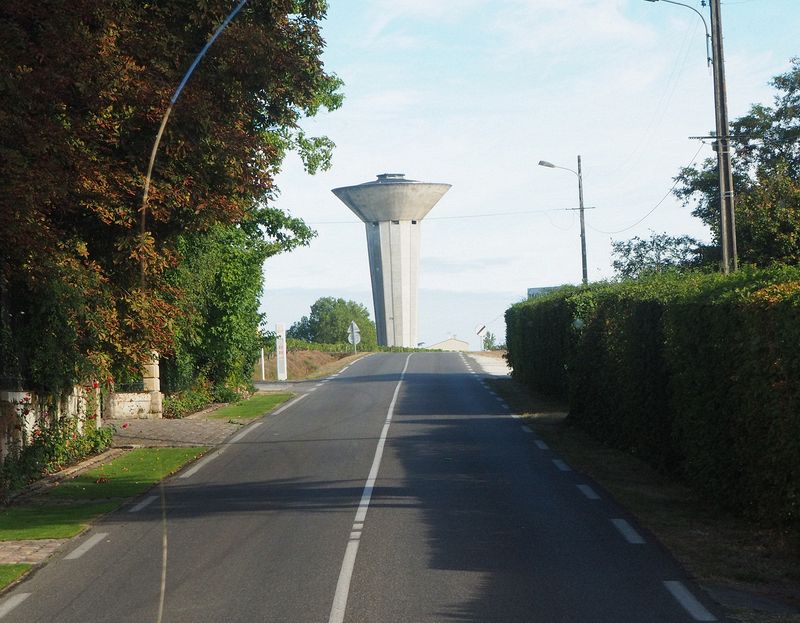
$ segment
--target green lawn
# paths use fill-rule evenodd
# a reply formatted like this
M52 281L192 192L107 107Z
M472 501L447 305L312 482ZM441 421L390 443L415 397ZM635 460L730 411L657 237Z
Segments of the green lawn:
M257 394L246 400L228 405L217 410L208 415L210 418L221 419L246 419L259 417L267 413L280 404L292 398L294 394L286 393L275 393L273 394Z
M144 448L131 451L105 464L90 470L49 490L47 496L77 500L116 498L124 498L139 495L190 461L205 453L207 448Z
M144 448L130 451L108 463L90 470L47 491L23 505L10 507L0 512L0 541L31 539L68 538L80 533L97 517L116 509L128 498L142 493L187 463L206 452L208 448Z
M26 564L0 564L0 590L13 582L30 569L32 565Z
M78 534L96 517L109 512L121 504L120 500L89 504L55 505L38 505L14 506L0 513L0 541L36 539L52 539L69 538Z

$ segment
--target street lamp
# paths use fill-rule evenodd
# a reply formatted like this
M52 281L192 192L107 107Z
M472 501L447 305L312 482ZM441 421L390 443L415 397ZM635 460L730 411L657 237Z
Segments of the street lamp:
M706 28L707 51L709 38L714 53L709 58L713 67L713 73L715 108L715 136L719 175L720 209L720 240L722 249L722 269L725 274L738 269L735 223L733 179L731 161L729 128L727 108L727 98L723 51L720 0L709 0L711 35L703 15L692 6L673 0L660 0L661 1L689 8L700 16ZM659 0L646 0L654 3Z
M538 163L539 166L561 169L569 171L576 175L578 179L579 201L580 227L582 266L582 282L585 286L588 282L588 279L585 227L583 194L581 164L581 156L577 155L577 171L573 170L569 168L555 165L547 161L541 160Z

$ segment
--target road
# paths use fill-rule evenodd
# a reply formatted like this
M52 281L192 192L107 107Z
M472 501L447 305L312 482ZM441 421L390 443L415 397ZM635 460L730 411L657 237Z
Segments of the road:
M604 493L561 460L488 389L463 356L453 353L386 353L362 358L273 414L248 427L221 448L103 520L62 549L46 566L0 599L0 615L4 622L293 622L366 623L389 622L681 622L723 619L665 551Z

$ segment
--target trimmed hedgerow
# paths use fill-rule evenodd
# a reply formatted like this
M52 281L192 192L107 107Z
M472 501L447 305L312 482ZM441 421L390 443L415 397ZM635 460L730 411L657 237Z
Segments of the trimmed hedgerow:
M570 420L606 442L640 457L661 469L679 475L726 506L750 515L800 525L800 268L778 268L766 270L745 270L730 276L705 274L661 275L617 283L603 283L581 288L567 288L513 306L506 312L508 355L515 377L536 391L570 401Z

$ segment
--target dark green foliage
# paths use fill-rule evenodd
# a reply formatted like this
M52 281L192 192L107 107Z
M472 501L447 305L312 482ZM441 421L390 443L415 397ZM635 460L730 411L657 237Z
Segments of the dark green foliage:
M21 447L14 447L4 460L0 469L0 492L3 496L32 482L47 474L55 472L90 456L100 453L110 447L114 431L109 427L96 428L87 425L87 429L81 434L77 428L77 420L71 416L37 424L33 431L32 440Z
M195 386L175 392L170 395L164 397L162 406L163 410L163 417L171 419L177 419L182 418L207 406L215 401L208 383L197 383Z
M793 265L800 263L800 139L800 59L795 58L788 73L775 77L771 83L777 90L773 107L754 104L748 114L732 121L730 133L734 154L732 159L735 197L735 212L738 253L741 262L761 266L781 263ZM699 168L691 167L683 169L676 178L679 183L675 193L687 205L693 205L692 213L710 227L715 245L719 245L720 212L717 158L709 158ZM704 262L713 263L718 257L705 253Z
M293 324L287 332L287 337L318 343L333 344L346 342L350 323L355 321L360 330L361 336L360 350L373 350L377 344L376 330L374 322L370 319L368 310L360 303L339 298L324 297L317 300L311 307L310 315Z
M680 476L723 505L751 516L800 526L800 269L784 268L758 271L748 270L729 276L694 273L684 275L668 274L614 284L596 284L586 288L569 288L513 306L507 313L509 358L517 378L534 389L570 401L570 420L606 442L641 457L662 470Z
M674 270L681 271L700 266L703 262L703 250L701 242L688 236L670 236L665 233L651 232L650 239L643 239L638 236L626 241L612 241L612 253L615 257L612 264L617 276L624 278L633 278L652 273Z

